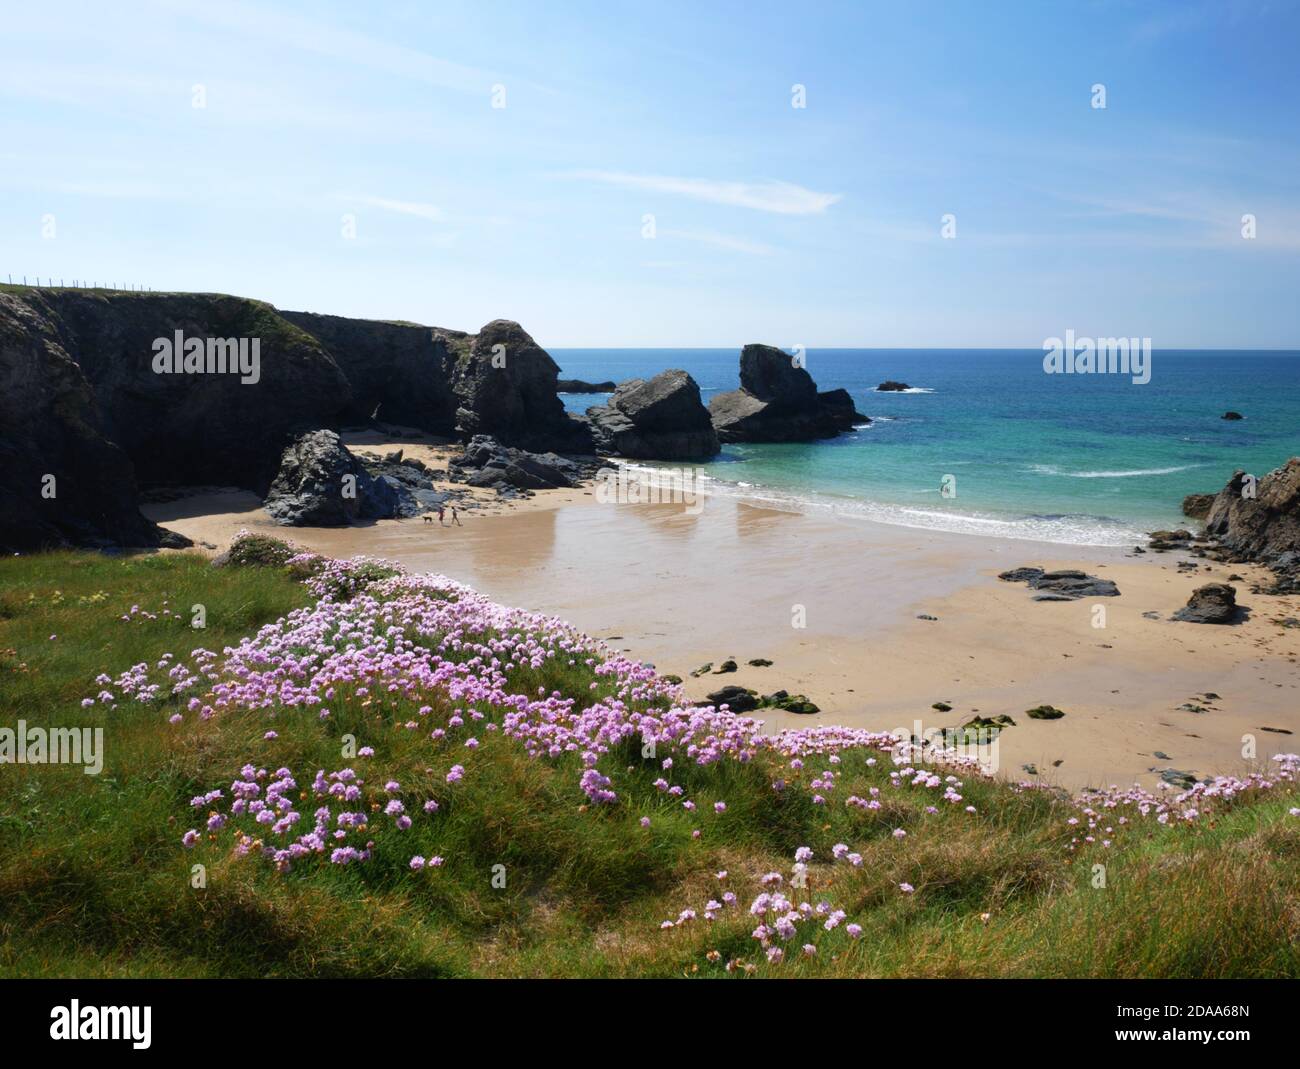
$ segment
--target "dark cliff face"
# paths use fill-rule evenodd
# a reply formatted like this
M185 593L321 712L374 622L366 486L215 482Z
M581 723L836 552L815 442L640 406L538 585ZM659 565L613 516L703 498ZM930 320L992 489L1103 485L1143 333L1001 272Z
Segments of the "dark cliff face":
M348 409L353 394L346 376L319 341L279 316L270 305L242 298L192 294L100 294L41 290L26 299L52 322L65 351L76 361L93 389L105 436L123 448L134 463L138 480L144 484L223 484L264 491L274 474L280 451L294 430L332 425ZM174 343L178 330L184 339L243 339L250 357L254 340L257 344L256 382L236 371L158 373L155 369L156 343L160 338Z
M127 454L103 436L91 385L60 343L55 323L25 301L0 293L0 550L12 552L71 545L96 546L157 546L162 532L139 513L133 466Z
M590 426L567 414L556 392L558 367L517 322L494 320L477 334L305 313L281 313L263 302L216 294L159 294L30 289L0 297L0 467L0 545L12 550L62 544L156 546L165 533L139 515L137 485L235 485L266 494L288 445L305 433L375 418L444 435L492 434L506 444L537 451L592 452ZM53 496L39 494L45 475L54 475Z
M322 342L351 384L352 399L343 417L350 422L363 422L373 418L389 423L415 427L436 435L449 436L455 433L456 400L444 369L446 343L441 334L456 334L418 325L351 319L330 315L285 311L278 314Z

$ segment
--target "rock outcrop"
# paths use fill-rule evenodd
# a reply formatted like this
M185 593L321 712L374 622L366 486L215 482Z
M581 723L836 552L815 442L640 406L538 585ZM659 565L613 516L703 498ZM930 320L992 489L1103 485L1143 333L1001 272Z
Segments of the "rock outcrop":
M575 379L558 379L557 384L557 392L562 393L580 394L613 393L617 388L617 384L613 380L596 383Z
M1234 411L1226 411L1221 417L1221 419L1229 421L1238 421L1244 419L1244 417L1241 413Z
M1215 496L1205 519L1206 535L1216 540L1221 550L1218 556L1228 561L1261 563L1271 568L1278 578L1274 592L1300 592L1300 457L1293 457L1280 467L1253 482L1243 470L1236 470L1224 488Z
M521 449L505 446L489 436L477 435L466 446L464 454L451 460L449 465L453 476L471 486L496 488L499 492L505 489L532 490L577 486L588 473L586 467L568 458L551 453L535 454Z
M1195 589L1186 606L1172 614L1171 619L1184 622L1219 624L1227 624L1236 621L1240 610L1235 601L1236 593L1235 588L1225 583L1210 583Z
M1184 497L1181 508L1182 513L1190 518L1197 519L1205 519L1214 503L1215 495L1211 493L1194 493Z
M880 383L876 388L876 392L903 392L911 389L911 386L903 382L892 380L887 380Z
M719 442L708 411L701 402L699 387L689 374L681 370L667 370L648 380L635 379L621 384L606 405L588 408L587 414L598 451L612 453L635 459L685 460L708 459L719 451Z
M740 365L741 389L716 395L709 404L709 414L721 442L764 442L807 441L834 436L869 420L857 412L847 391L835 390L820 394L812 377L804 368L795 366L791 355L771 346L751 344L742 349Z
M517 322L497 319L484 326L476 336L446 331L434 332L447 349L446 366L451 386L456 396L455 433L468 440L478 435L489 435L506 445L522 449L590 454L594 447L587 422L568 415L557 394L558 365Z
M180 538L150 523L139 511L136 480L130 457L103 434L92 388L77 363L62 346L56 320L28 302L0 292L0 550L9 553L67 546L112 547L151 547Z
M1088 575L1082 571L1068 569L1049 572L1037 567L1020 567L999 574L998 579L1009 582L1025 582L1030 588L1039 592L1032 600L1039 601L1071 601L1087 597L1112 597L1121 595L1114 581Z
M391 518L399 514L404 496L408 497L401 485L382 478L373 478L362 463L344 446L336 431L317 430L303 434L283 451L280 467L264 503L266 510L279 524L287 526L341 526L369 519Z

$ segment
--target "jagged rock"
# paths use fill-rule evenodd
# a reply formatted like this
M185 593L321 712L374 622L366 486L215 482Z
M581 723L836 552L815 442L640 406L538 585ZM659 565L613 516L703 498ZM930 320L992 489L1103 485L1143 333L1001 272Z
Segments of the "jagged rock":
M536 490L578 486L586 470L574 460L551 453L537 454L506 446L488 435L477 435L466 445L464 453L448 462L452 475L471 486L492 487L501 484L518 489Z
M1194 519L1204 519L1208 514L1215 500L1215 495L1207 493L1194 493L1184 497L1182 504L1182 511L1184 515Z
M286 526L340 526L366 519L392 518L402 511L403 497L410 495L401 484L386 477L373 478L361 462L346 449L337 433L328 429L304 433L283 451L279 472L273 481L264 504L267 511L280 524Z
M688 673L693 677L699 677L710 673L712 669L712 662L707 662Z
M606 405L589 407L587 414L598 450L631 458L671 460L707 459L719 451L719 441L694 379L684 371L675 369L662 372L649 380L635 379L620 384Z
M135 472L129 455L102 434L100 414L91 385L61 340L62 326L43 304L0 293L0 549L8 553L64 546L109 547L152 547L181 537L156 526L140 514Z
M1052 720L1059 719L1065 716L1064 712L1050 705L1041 705L1026 711L1026 715L1032 719Z
M741 389L716 395L709 403L709 415L721 442L806 441L833 436L869 420L856 411L846 390L832 390L820 395L811 376L804 368L795 366L790 355L771 346L751 344L742 349L740 367Z
M913 388L905 383L893 380L887 380L879 384L876 388L877 392L901 392Z
M1293 457L1280 467L1256 480L1253 497L1242 496L1248 476L1238 469L1215 498L1206 519L1206 532L1218 541L1228 560L1256 562L1269 566L1278 578L1272 593L1300 592L1300 457Z
M1226 411L1221 417L1221 419L1231 421L1236 421L1244 419L1243 415L1235 411Z
M1236 604L1236 592L1234 587L1223 583L1210 583L1196 589L1191 596L1186 607L1172 614L1172 619L1184 622L1219 624L1231 623L1237 618L1239 610Z
M557 384L557 392L562 394L566 393L577 394L602 393L613 393L617 388L617 384L612 381L594 383L576 379L558 379Z
M590 454L594 448L588 423L569 415L557 395L558 365L517 322L494 319L473 336L451 331L435 331L435 338L447 347L445 366L457 401L454 429L465 439L488 434L504 444L522 449Z
M1191 789L1197 782L1195 775L1190 772L1169 768L1161 771L1160 776L1161 780L1171 785L1184 789Z
M414 324L355 319L312 313L283 311L279 315L321 341L350 383L352 395L341 419L364 421L377 419L447 436L454 434L457 402L444 365L447 355L446 344L435 337L435 329Z
M734 659L728 659L723 662L714 670L713 674L720 674L733 673L739 670L737 663Z
M999 579L1010 582L1026 582L1031 589L1043 591L1034 601L1051 601L1074 600L1087 597L1112 597L1121 595L1114 581L1088 575L1081 571L1069 569L1047 572L1037 567L1022 567L999 573Z

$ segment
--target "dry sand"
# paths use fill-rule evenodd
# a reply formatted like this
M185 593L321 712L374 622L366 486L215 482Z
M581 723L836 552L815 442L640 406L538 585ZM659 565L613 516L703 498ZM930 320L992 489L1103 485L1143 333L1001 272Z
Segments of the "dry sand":
M1300 616L1300 598L1249 594L1257 568L1212 564L1188 575L1176 569L1185 554L1148 554L946 534L861 521L781 512L724 498L704 498L704 506L603 504L588 490L546 492L508 504L485 491L483 508L464 510L460 529L410 519L335 530L276 527L250 493L205 494L145 508L149 517L210 547L224 547L241 528L263 531L333 556L375 555L453 577L504 603L557 615L664 671L682 675L693 698L726 684L805 694L823 710L812 716L767 710L757 713L773 728L835 723L884 730L957 726L976 715L1010 714L1017 723L998 738L1001 774L1076 788L1138 781L1150 787L1166 767L1205 774L1244 771L1277 752L1295 751L1296 738L1264 728L1300 733L1300 628L1282 628L1275 619ZM1027 586L998 581L997 572L1020 565L1081 568L1117 582L1122 596L1062 603L1034 602ZM1171 622L1196 586L1231 576L1249 618L1233 627ZM401 447L435 467L445 467L446 447L352 435L352 448L379 452ZM693 667L736 658L739 672L690 678ZM1050 703L1068 714L1056 721L1029 720L1024 712ZM1254 737L1258 759L1242 753L1246 737ZM772 667L752 668L744 662L759 657L773 660ZM1097 605L1105 608L1104 626L1095 626ZM930 707L941 700L953 708L944 714Z

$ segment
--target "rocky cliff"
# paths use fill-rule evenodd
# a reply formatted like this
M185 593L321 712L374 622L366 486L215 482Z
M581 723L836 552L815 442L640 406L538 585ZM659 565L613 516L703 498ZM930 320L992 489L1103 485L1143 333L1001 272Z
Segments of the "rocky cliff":
M134 468L127 454L103 435L93 391L82 370L62 346L54 322L26 301L0 292L0 551L14 552L69 545L102 547L118 545L155 546L164 533L139 513Z
M1235 471L1224 488L1215 495L1205 520L1207 535L1216 539L1230 560L1259 562L1271 566L1278 578L1278 591L1300 591L1300 457L1293 457L1280 467L1260 477L1252 485L1249 474L1241 470Z
M128 454L141 484L232 484L264 492L276 470L281 450L293 431L333 425L347 412L353 398L350 383L331 354L317 339L293 326L264 302L220 295L123 293L109 295L71 290L33 290L24 299L79 367L93 391L104 434ZM257 341L255 377L236 370L210 370L207 339ZM202 370L155 370L160 339L177 348L178 331L182 352L171 354L185 360L184 345L196 340L204 343ZM250 365L253 350L245 346Z
M361 423L372 419L421 429L436 435L449 436L454 433L457 402L444 367L448 354L447 342L433 328L412 324L352 319L331 315L285 311L278 314L320 341L331 354L350 384L352 398L343 415L348 421Z
M166 535L138 513L137 485L235 485L265 494L280 468L285 449L306 433L377 418L467 440L482 432L510 445L535 450L590 454L593 447L588 423L568 415L556 394L558 367L517 323L497 319L475 335L408 324L357 320L299 312L281 313L264 302L216 294L109 293L68 289L16 289L0 294L0 379L5 387L0 409L0 505L0 546L10 550L62 544L152 546Z

